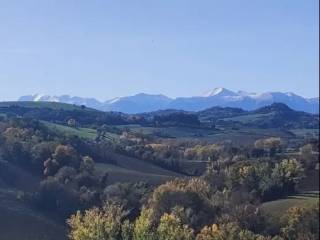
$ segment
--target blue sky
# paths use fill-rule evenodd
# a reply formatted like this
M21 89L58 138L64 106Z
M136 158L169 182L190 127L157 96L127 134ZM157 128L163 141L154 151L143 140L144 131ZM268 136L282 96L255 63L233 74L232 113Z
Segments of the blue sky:
M313 97L318 95L319 63L319 31L318 22L319 16L317 0L181 0L20 0L2 0L0 6L0 100L13 100L21 95L37 93L56 94L66 94L93 97L103 100L118 96L130 95L140 92L165 94L172 97L198 95L215 87L225 87L230 89L260 92L269 91L291 91L304 96Z

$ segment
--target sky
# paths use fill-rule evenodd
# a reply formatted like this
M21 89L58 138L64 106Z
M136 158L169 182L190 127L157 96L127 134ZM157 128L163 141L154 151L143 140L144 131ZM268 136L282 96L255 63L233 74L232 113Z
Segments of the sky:
M68 94L73 96L94 97L100 100L106 100L114 97L131 95L142 92L153 94L164 94L171 97L199 95L216 87L223 87L236 91L260 92L275 91L293 92L306 97L314 97L319 95L319 10L319 0L131 0L0 0L0 100L14 100L23 95L39 93L54 95Z

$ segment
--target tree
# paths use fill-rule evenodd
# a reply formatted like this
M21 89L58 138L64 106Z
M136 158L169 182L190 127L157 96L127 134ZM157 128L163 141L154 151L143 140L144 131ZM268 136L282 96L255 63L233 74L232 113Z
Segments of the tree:
M132 240L133 238L133 224L128 221L130 220L126 220L122 223L121 230L121 240Z
M77 152L72 146L59 144L55 149L55 150L51 157L44 162L44 175L47 176L51 176L55 174L58 170L60 168L64 166L68 166L72 167L76 169L79 169L80 163L80 158Z
M318 159L316 155L313 154L313 149L311 144L307 144L300 148L300 157L302 161L302 162L307 169L315 169L316 164L318 163Z
M198 178L188 180L178 179L170 181L156 188L150 198L147 206L152 209L151 218L152 223L156 225L159 224L160 217L165 213L171 213L178 207L184 211L180 213L186 217L180 216L183 223L197 230L206 224L211 219L215 218L217 212L215 207L210 200L211 194L211 189L207 182Z
M43 166L44 161L51 157L51 155L55 149L56 145L56 143L52 142L40 142L32 147L31 151L32 163L37 169L41 169Z
M193 230L186 225L183 225L180 219L178 218L173 214L169 214L165 213L160 219L160 223L157 229L158 240L192 240L193 238Z
M75 189L66 187L64 184L60 183L56 178L52 177L48 177L48 178L40 183L40 188L38 196L37 194L38 201L39 199L40 206L46 209L53 210L57 211L62 217L67 217L78 209L80 208L79 195Z
M283 225L284 225L281 229L281 233L284 238L288 240L318 240L319 238L319 202L318 204L307 208L299 207L293 207L289 209L282 219Z
M275 185L278 186L283 189L285 193L291 193L295 191L295 187L301 180L304 176L304 170L299 162L295 159L283 159L281 162L276 164L273 170L271 175L271 179L273 180Z
M110 200L119 203L126 209L130 210L128 217L131 219L137 217L140 213L141 205L145 203L147 199L147 195L151 192L150 191L147 184L142 182L140 183L116 183L105 187L103 192L100 197L101 199L106 200Z
M135 222L134 227L133 239L136 240L156 240L156 237L155 232L153 228L153 225L151 221L151 217L153 213L151 209L143 208L140 215Z
M271 137L272 138L260 139L255 142L255 148L259 149L263 149L269 152L269 156L272 157L280 150L283 144L281 138Z
M80 165L80 169L81 171L85 171L91 174L94 172L95 163L94 162L92 158L88 156L84 156L83 158L82 156L82 160Z
M207 226L202 229L198 235L197 234L196 240L280 240L282 239L277 236L273 238L269 237L265 237L263 236L244 229L242 229L235 223L232 222L224 224L217 225L219 224L213 224L213 225L209 227Z
M76 120L72 118L68 120L67 124L70 128L71 127L75 128L77 125Z
M122 207L114 203L108 203L102 208L104 209L95 208L88 210L86 210L84 214L81 214L79 210L75 215L72 215L70 219L66 220L70 228L69 238L72 240L115 240L120 239L122 228L122 221L125 214Z
M71 146L67 145L61 145L61 144L57 146L53 154L52 153L52 158L56 160L59 164L63 166L64 165L79 165L80 161L79 162L79 157L76 150Z

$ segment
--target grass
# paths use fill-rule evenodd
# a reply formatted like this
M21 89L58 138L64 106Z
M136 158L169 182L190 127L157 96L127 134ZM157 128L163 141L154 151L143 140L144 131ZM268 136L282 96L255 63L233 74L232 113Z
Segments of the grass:
M102 174L106 172L110 175L108 179L109 183L122 182L132 182L143 181L148 182L154 184L159 184L174 178L184 176L175 172L164 169L149 162L115 153L110 153L109 158L116 164L100 163L96 163L96 169L98 174Z
M291 129L293 130L288 130L297 136L298 137L304 137L310 135L308 136L318 137L319 135L319 129Z
M40 121L43 123L51 130L59 132L59 133L71 136L77 136L84 139L95 139L97 135L97 131L95 129L89 128L76 128L63 125L49 122L45 121ZM107 134L106 132L106 137L110 139L117 140L118 140L119 136L116 134L108 132Z
M155 135L159 134L166 137L173 138L180 138L203 137L211 135L217 133L217 131L208 129L199 128L183 127L179 126L175 127L176 126L160 127L143 127L139 125L125 125L121 126L117 126L120 128L127 128L131 131L135 133L141 133L147 135Z
M229 118L225 118L221 120L228 121L234 121L244 123L248 123L268 117L272 116L275 113L269 113L265 114L254 114L239 116Z
M56 131L63 134L71 136L72 135L77 136L81 138L91 139L95 139L97 134L95 129L87 128L75 128L58 124L52 123L46 121L42 121L48 128L54 131Z
M258 139L263 138L272 137L293 138L288 132L277 129L270 129L248 128L243 127L239 130L229 129L222 130L206 129L199 128L181 127L142 127L139 125L126 125L117 127L121 128L128 127L132 132L141 133L148 135L154 135L158 133L165 138L172 138L190 140L195 139L204 140L210 142L217 142L221 141L230 140L241 143L242 144L246 142L251 143Z
M262 210L275 218L279 218L290 208L296 206L302 207L306 207L311 205L316 204L319 202L319 192L317 191L309 191L311 192L307 192L289 196L286 198L268 202L262 204Z
M280 199L273 201L266 202L262 204L262 210L274 217L275 219L279 218L290 208L295 206L306 207L314 204L319 203L319 171L315 170L310 170L306 173L306 177L302 180L298 187L298 193L294 195L289 196L286 198Z
M147 182L153 184L160 184L174 178L174 176L163 175L159 174L149 173L144 173L146 172L132 170L114 165L110 164L98 163L95 165L99 175L101 175L105 173L108 173L108 182L111 184L119 182L137 182L142 181Z

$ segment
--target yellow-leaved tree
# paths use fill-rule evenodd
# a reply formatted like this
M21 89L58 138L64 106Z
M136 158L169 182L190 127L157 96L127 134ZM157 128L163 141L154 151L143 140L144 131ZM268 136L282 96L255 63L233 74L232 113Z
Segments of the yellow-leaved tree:
M72 240L116 240L121 239L122 231L122 220L125 215L122 207L114 203L108 203L102 208L104 209L94 208L88 210L83 214L79 211L69 219L68 218L67 222L70 228L69 238Z

